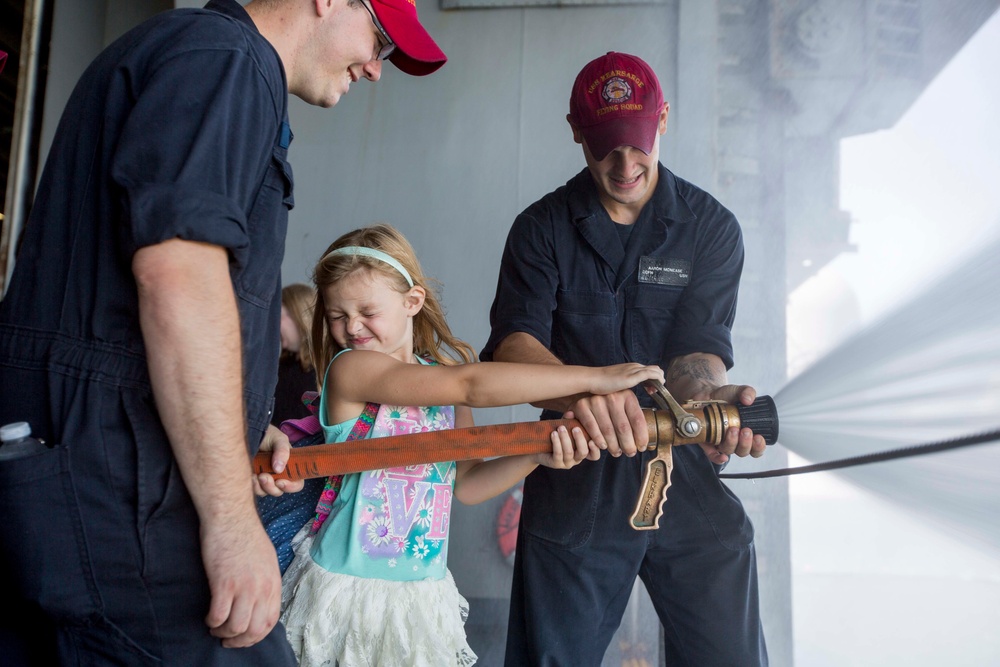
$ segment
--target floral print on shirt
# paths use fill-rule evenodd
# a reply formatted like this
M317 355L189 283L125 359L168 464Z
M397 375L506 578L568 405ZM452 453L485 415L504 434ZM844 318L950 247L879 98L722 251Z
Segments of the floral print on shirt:
M395 567L403 561L431 563L440 555L448 537L455 470L454 461L377 470L362 474L359 492L362 507L357 516L362 529L355 532L362 551L373 560L385 559L389 567ZM410 434L454 428L454 409L450 407L411 407L382 405L372 429L373 437Z

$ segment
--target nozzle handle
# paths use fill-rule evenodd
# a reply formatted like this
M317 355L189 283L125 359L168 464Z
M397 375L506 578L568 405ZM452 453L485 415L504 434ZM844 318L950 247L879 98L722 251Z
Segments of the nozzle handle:
M767 445L773 445L777 441L779 430L779 419L774 401L770 396L761 395L749 406L740 404L736 405L740 420L741 427L751 428L755 434L759 434L763 436Z

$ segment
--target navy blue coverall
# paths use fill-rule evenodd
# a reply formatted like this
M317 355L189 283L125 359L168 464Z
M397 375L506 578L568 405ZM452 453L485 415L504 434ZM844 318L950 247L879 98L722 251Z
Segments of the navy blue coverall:
M241 325L248 444L255 450L269 421L279 352L280 268L294 181L285 157L291 137L287 113L287 84L279 57L235 0L213 0L204 8L164 12L117 39L90 65L71 96L55 137L24 234L10 288L0 307L0 423L26 420L54 448L32 458L0 463L0 655L4 664L157 665L294 665L294 659L280 623L263 641L248 649L224 649L204 624L211 597L201 557L198 518L154 404L138 315L138 297L130 265L138 249L176 238L226 247ZM239 396L219 396L219 401L237 401Z
M636 531L629 526L646 464L655 452L584 462L568 471L538 467L525 481L512 588L506 659L507 666L599 665L624 612L636 575L645 583L665 631L667 664L701 667L766 665L767 659L760 619L752 525L737 497L717 478L718 470L697 446L674 448L672 482L658 531ZM496 296L491 311L492 334L480 357L491 360L498 343L515 332L529 333L564 363L595 366L631 362L667 366L672 358L696 352L716 354L729 369L733 363L730 329L733 322L743 258L742 234L734 216L712 197L659 165L658 186L630 230L613 222L602 205L588 168L525 210L512 225L503 254ZM640 404L651 407L650 397L639 391ZM550 419L562 416L546 410L541 417Z

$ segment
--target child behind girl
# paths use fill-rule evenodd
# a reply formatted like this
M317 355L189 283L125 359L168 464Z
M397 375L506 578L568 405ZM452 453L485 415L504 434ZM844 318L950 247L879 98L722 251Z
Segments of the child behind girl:
M601 451L577 428L571 435L562 427L552 435L552 453L377 470L344 476L338 492L331 481L318 509L317 518L301 530L295 558L283 579L282 621L300 665L427 665L472 665L477 658L466 642L464 624L469 609L446 566L452 494L466 505L482 502L510 488L539 465L567 469L586 458L597 459ZM600 368L502 363L474 363L473 348L453 336L409 243L391 226L380 225L348 233L332 244L313 271L318 297L313 322L314 363L322 388L319 415L327 442L473 426L472 408L526 403L580 393L606 394L664 377L659 367L628 364ZM458 363L444 349L448 348L465 363Z

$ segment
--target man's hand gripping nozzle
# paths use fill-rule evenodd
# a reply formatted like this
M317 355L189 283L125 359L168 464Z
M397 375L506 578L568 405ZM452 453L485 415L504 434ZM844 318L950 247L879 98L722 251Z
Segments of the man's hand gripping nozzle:
M751 406L734 405L721 401L694 401L679 405L660 381L647 383L656 390L651 394L658 408L644 410L650 437L649 447L656 449L656 457L648 462L641 489L630 523L635 530L658 529L671 480L673 445L700 444L720 444L731 426L746 426L763 435L768 445L777 441L778 421L773 400L768 396L759 396Z

